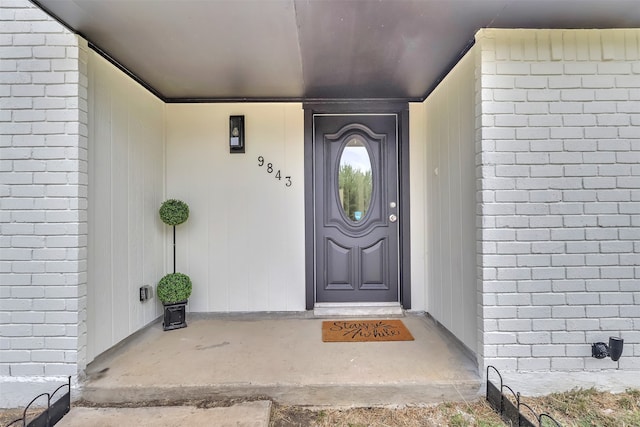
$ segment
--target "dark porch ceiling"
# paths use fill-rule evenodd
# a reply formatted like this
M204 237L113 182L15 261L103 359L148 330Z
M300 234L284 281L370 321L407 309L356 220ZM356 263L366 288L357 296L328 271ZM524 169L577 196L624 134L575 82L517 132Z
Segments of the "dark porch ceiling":
M459 58L472 42L475 32L482 27L504 28L640 28L640 0L284 0L37 0L37 4L57 17L144 82L164 100L288 100L381 98L414 100L423 99Z

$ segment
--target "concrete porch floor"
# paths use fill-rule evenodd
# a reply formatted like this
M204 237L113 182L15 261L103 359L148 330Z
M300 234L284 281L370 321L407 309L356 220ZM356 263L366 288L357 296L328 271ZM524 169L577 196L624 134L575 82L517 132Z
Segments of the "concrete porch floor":
M416 341L366 343L324 343L321 339L321 324L324 319L314 318L307 314L287 314L261 315L247 314L234 316L190 315L187 328L164 332L160 323L156 323L130 338L123 344L100 356L88 366L82 396L86 400L108 404L160 400L254 398L259 396L285 404L316 406L346 406L417 405L476 398L481 382L475 363L454 339L432 320L422 315L407 315L401 318Z

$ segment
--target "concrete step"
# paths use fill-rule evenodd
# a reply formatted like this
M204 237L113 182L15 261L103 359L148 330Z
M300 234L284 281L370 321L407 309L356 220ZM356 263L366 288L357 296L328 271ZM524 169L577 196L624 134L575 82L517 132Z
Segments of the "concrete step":
M414 337L414 341L343 343L324 343L321 339L321 320L307 317L246 315L242 317L213 317L190 320L187 328L164 332L160 325L155 325L113 351L90 364L82 392L83 399L100 403L171 401L198 399L223 400L233 398L265 398L285 404L316 406L371 406L433 403L471 399L478 395L481 384L475 362L460 345L432 321L422 316L409 315L401 319Z
M426 384L406 383L370 385L344 384L277 384L269 385L247 384L207 385L188 386L182 385L115 387L111 388L87 387L83 390L83 399L92 402L110 405L167 401L179 404L185 401L201 400L225 402L231 399L269 399L284 405L347 407L359 407L401 405L424 405L450 401L473 400L481 394L479 381L457 381L442 384L430 383Z
M170 406L131 408L97 408L75 407L56 424L59 427L84 427L89 426L112 427L132 426L141 427L207 426L234 427L268 427L270 418L271 406L271 401L259 401L240 403L229 407L199 408L187 406L174 407Z

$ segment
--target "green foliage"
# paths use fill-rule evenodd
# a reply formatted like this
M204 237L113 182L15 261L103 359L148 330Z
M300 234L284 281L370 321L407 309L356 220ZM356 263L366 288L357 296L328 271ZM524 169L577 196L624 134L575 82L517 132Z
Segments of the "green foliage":
M159 282L157 286L157 293L158 297L162 302L167 304L181 302L187 300L191 294L192 290L192 283L190 277L182 273L171 273L164 276Z
M636 410L632 412L624 415L622 421L626 424L624 425L633 426L640 426L640 410Z
M449 425L455 427L465 427L469 426L469 423L461 413L457 413L451 417L449 421Z
M372 172L368 171L364 172L349 165L345 165L341 165L339 173L339 180L340 196L343 208L347 216L353 221L357 221L355 214L356 211L362 212L363 217L370 203L372 192Z
M164 202L161 206L159 213L162 220L165 224L173 226L178 225L184 222L188 219L189 213L189 209L188 205L184 202L179 200L169 199Z

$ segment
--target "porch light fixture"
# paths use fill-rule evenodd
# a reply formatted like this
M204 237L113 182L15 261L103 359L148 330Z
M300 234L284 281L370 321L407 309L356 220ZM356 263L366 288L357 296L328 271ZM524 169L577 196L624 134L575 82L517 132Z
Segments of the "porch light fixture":
M597 342L592 344L592 357L599 359L602 359L609 356L614 361L618 361L621 356L623 349L623 345L624 339L617 337L610 337L608 346L605 342Z
M245 141L244 118L243 114L236 116L230 116L229 125L229 141L230 153L245 153Z

